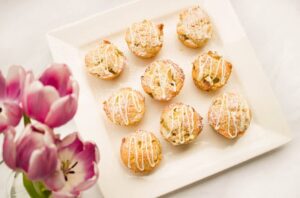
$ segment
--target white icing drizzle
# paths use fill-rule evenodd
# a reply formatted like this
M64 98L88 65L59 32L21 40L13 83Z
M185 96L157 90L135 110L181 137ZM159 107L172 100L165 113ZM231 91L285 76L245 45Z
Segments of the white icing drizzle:
M109 70L109 63L115 67L120 67L122 59L118 58L115 52L116 49L115 48L112 44L108 44L102 43L95 52L95 54L91 57L93 58L93 62L96 63L100 62L98 65L89 69L92 73L98 73L100 69L104 74L110 76L115 74L110 73ZM103 59L104 60L104 64L99 60Z
M250 110L248 106L247 101L239 96L235 96L231 97L226 93L224 93L222 97L221 104L217 117L215 127L218 130L220 127L220 119L222 115L224 115L223 116L227 114L227 132L230 137L231 138L235 138L238 134L240 131L244 131L245 129L249 124L250 123L245 123L246 120L250 120ZM233 105L235 105L236 111L232 111L229 109L233 107ZM234 129L233 135L230 131L231 125L232 125ZM240 123L238 123L238 114L240 117ZM239 98L243 100L240 101L238 100ZM245 112L242 111L247 111Z
M144 22L144 21L140 23L136 23L131 26L130 25L129 32L131 40L131 47L136 48L135 43L139 43L144 47L148 45L149 43L151 46L155 46L160 44L159 35L159 31L158 33L157 28L153 22L149 21ZM142 37L140 33L141 32L139 32L143 25L145 25L146 23L146 26L144 30L143 31L149 30L148 31L147 33L144 32Z
M162 98L165 99L166 97L166 90L171 86L171 90L174 91L176 91L177 86L175 80L173 80L173 84L174 85L169 85L169 83L172 83L168 81L168 75L170 71L172 76L173 74L174 76L178 73L177 72L173 67L174 66L168 66L164 73L162 67L159 63L155 62L153 62L154 66L152 75L148 76L150 77L150 87L153 91L155 87L155 83L156 79L158 79L162 95ZM162 64L164 64L163 62Z
M193 135L191 134L193 133L195 128L194 123L195 122L194 117L194 112L193 108L187 105L181 105L179 106L177 105L173 107L171 111L171 128L169 132L166 136L167 138L171 136L173 130L177 129L180 133L180 142L183 143L185 142L184 131L184 125L188 126L189 135ZM174 117L175 109L177 109L177 112L180 112L176 118Z
M195 28L196 27L197 27L201 20L208 18L207 14L199 7L192 7L187 10L187 14L185 19L183 19L183 26L185 30L185 34L188 35L200 35L198 36L209 38L210 36L208 32L208 28L201 27Z
M131 154L133 149L135 163L136 167L141 171L145 170L144 158L145 160L144 154L144 150L145 148L146 158L151 167L153 167L156 165L155 160L157 157L157 152L154 157L154 151L151 134L143 131L139 131L138 134L131 135L129 139L128 150L128 161L127 165L130 169L131 167ZM138 146L140 140L141 142L141 147ZM137 138L137 136L141 136L141 138ZM140 158L141 156L141 160L139 160ZM141 161L141 163L138 162Z
M112 117L113 122L116 123L116 115L120 115L121 118L123 122L127 125L129 124L128 111L128 106L131 104L129 103L133 104L137 112L141 112L142 111L142 107L139 102L138 96L135 94L133 90L129 90L126 95L122 92L117 94L110 99L109 102L110 103L109 106ZM130 99L131 97L131 101Z
M203 55L201 55L198 60L198 75L197 79L201 80L204 76L204 73L205 67L209 66L209 76L207 77L210 77L213 71L214 60L208 55L204 55L206 56L205 60ZM217 76L219 71L220 65L221 67L221 78L220 80L221 84L224 84L226 71L225 62L223 58L221 57L218 61L216 69L215 68L215 73L211 80L212 83ZM203 60L204 58L204 62Z

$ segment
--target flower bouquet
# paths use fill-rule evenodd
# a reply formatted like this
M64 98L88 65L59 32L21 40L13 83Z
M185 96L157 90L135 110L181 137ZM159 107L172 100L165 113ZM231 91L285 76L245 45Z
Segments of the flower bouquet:
M10 66L6 79L0 70L0 135L4 135L3 150L3 162L17 174L21 174L23 178L23 184L29 196L33 198L70 198L80 196L80 193L94 185L99 176L97 164L99 163L99 153L96 144L82 139L77 131L63 137L56 133L55 128L63 125L72 119L76 112L77 108L79 87L78 84L74 79L67 65L63 64L52 64L43 72L39 78L35 78L31 71L26 71L22 66ZM18 126L23 118L24 127L21 131Z

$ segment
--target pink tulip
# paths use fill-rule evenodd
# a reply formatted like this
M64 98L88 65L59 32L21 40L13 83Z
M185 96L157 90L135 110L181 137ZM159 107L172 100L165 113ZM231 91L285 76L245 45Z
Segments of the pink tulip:
M38 123L34 124L28 124L18 138L16 134L14 127L10 127L4 132L3 155L3 160L10 168L14 170L18 170L22 171L26 173L29 179L34 180L41 180L46 178L54 173L56 169L58 163L57 156L57 148L55 144L55 137L53 132L48 126Z
M52 190L52 194L54 198L76 197L80 195L80 192L89 188L94 185L98 178L98 169L97 165L99 161L99 155L98 150L96 145L90 142L83 142L77 133L72 133L64 138L58 145L58 157L60 162L55 173L51 176L47 178L44 182L49 189Z
M77 109L78 93L78 84L73 78L69 69L67 65L63 64L53 64L48 68L47 68L38 80L28 80L29 84L25 86L22 104L24 110L27 115L34 119L47 125L52 128L60 126L68 122L75 114Z
M6 80L3 76L1 70L0 73L0 132L2 132L9 126L17 126L22 116L22 111L20 105L19 106L21 96L23 91L24 83L25 78L26 74L25 70L20 66L11 66L9 69L8 74Z

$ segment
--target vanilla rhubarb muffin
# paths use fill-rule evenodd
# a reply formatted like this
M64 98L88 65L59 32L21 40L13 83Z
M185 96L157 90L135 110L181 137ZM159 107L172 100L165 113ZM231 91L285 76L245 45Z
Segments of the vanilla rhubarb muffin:
M203 46L212 36L212 25L208 16L199 6L195 6L193 7L192 7L182 11L179 15L179 21L177 24L177 31L178 37L181 42L188 47L193 48L198 48Z
M118 125L125 126L133 125L139 122L143 117L145 110L145 100L141 93L137 91L130 88L122 88L116 92L105 101L104 102L104 110L108 118L114 123Z
M172 144L176 146L178 145L187 144L191 142L196 139L202 130L203 127L202 122L202 117L196 112L194 108L188 105L181 103L175 103L168 106L163 110L160 121L160 132L165 139Z
M206 91L213 91L218 89L224 86L227 82L231 74L232 66L232 64L221 56L217 54L217 52L208 51L207 53L203 53L198 56L194 61L193 64L192 77L195 85L200 89Z
M143 20L142 22L134 23L128 28L125 35L125 39L130 50L137 56L143 58L149 58L153 57L159 52L163 45L163 24L155 24L151 21L147 20Z
M229 139L233 139L239 136L243 135L249 126L252 118L251 111L246 100L240 95L235 93L224 93L224 94L216 98L209 109L208 116L208 121L212 128L220 134Z
M159 164L162 158L162 152L161 145L159 141L153 133L142 130L139 130L134 133L129 134L128 136L123 138L122 141L120 151L121 159L125 166L129 168L132 172L141 174L145 174L149 173L155 169Z
M154 99L160 101L169 101L179 93L183 85L184 81L184 74L182 69L176 64L170 60L166 59L167 60L159 60L155 61L148 65L141 79L142 86L145 92L150 95Z
M97 47L91 50L86 54L85 58L85 62L87 70L89 73L101 79L107 80L115 78L120 75L126 65L126 58L124 55L117 47L106 40L102 40Z

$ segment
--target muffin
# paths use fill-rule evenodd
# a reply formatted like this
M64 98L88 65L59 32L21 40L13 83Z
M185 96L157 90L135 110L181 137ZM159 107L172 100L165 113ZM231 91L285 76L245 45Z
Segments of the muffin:
M93 75L101 79L107 80L116 78L116 77L120 75L126 65L126 58L123 54L117 47L106 40L104 40L100 42L100 43L97 47L91 50L86 54L85 59L85 64L88 72Z
M181 103L175 103L168 106L163 110L160 121L160 131L162 135L167 141L176 146L178 145L187 144L191 142L196 139L202 130L203 127L202 122L202 117L196 112L194 108L188 105Z
M132 133L126 137L122 139L120 151L121 159L125 166L127 166L132 172L141 174L145 174L149 173L155 169L159 164L162 158L162 152L161 145L159 141L153 133L142 130L139 130L134 133Z
M143 117L145 110L145 100L141 93L130 88L122 88L112 95L108 100L104 101L104 110L108 118L114 123L118 125L125 126L133 125L139 122Z
M145 92L150 95L154 99L160 101L169 101L179 93L183 85L184 81L184 74L182 69L176 64L170 60L159 60L151 63L146 69L141 79L142 86Z
M224 86L227 82L230 76L232 68L232 64L224 59L224 58L216 53L217 52L208 51L207 53L203 53L198 56L193 63L192 77L195 85L200 89L206 91L213 91L218 89Z
M135 23L130 26L127 30L125 35L125 39L130 50L137 56L143 58L149 58L153 57L159 52L162 47L163 43L163 24L158 24L156 25L152 22L148 20L144 20L141 22Z
M220 134L229 139L233 139L242 135L243 135L249 126L251 121L251 111L246 100L238 94L234 93L224 93L224 94L216 98L209 109L208 116L208 120L211 127Z
M193 48L198 48L203 46L212 36L212 25L208 16L199 6L195 6L193 7L192 7L182 11L179 16L179 21L177 24L177 31L178 37L181 42L188 47Z

